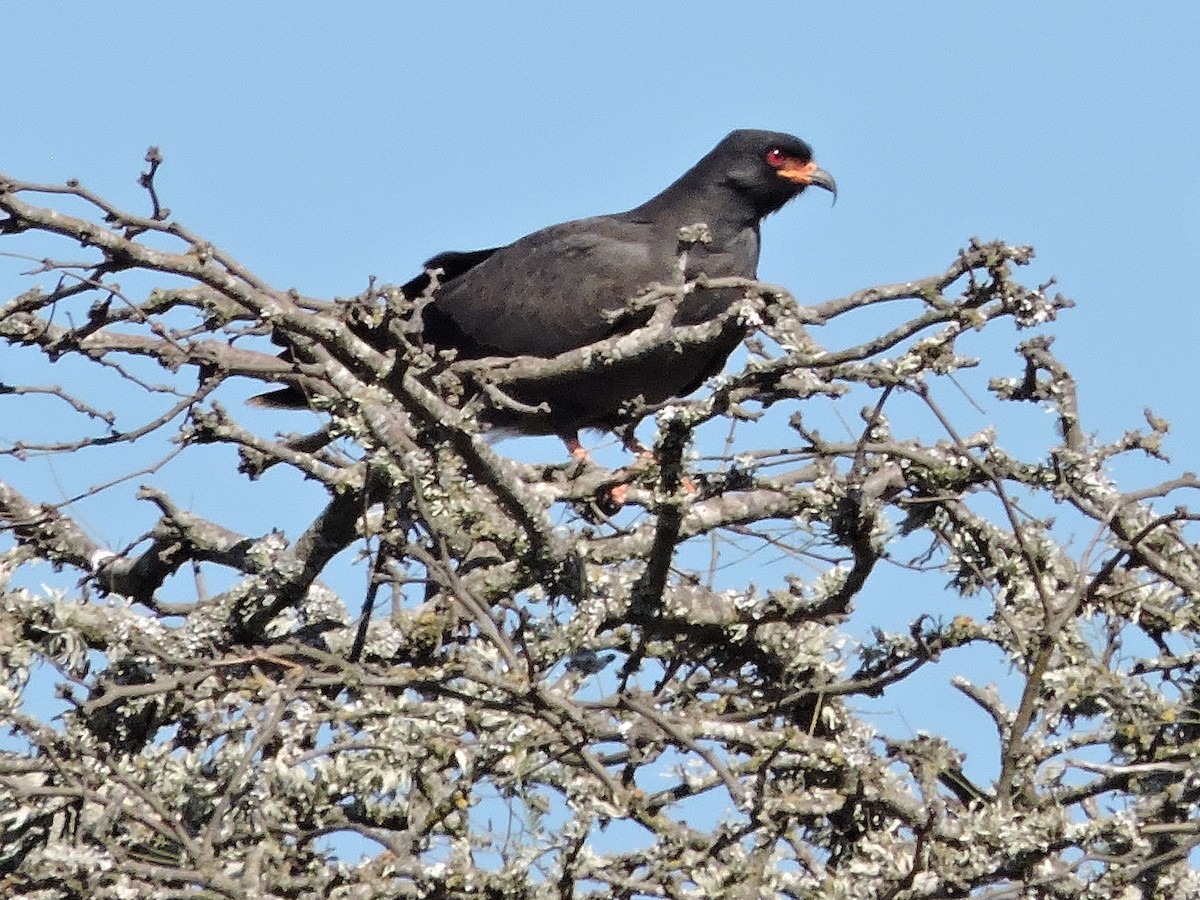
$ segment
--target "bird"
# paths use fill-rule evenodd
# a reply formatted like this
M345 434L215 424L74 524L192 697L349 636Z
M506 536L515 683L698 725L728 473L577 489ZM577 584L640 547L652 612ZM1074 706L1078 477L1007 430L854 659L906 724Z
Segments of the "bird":
M453 351L456 359L533 357L550 358L633 330L648 317L629 314L631 301L651 287L699 278L757 278L761 221L812 186L837 194L835 178L814 162L811 145L789 133L744 128L733 131L660 193L628 211L573 220L541 229L502 246L472 251L448 251L426 261L423 272L400 288L418 310L418 332L436 351ZM650 406L688 395L721 369L749 328L735 316L726 316L716 337L705 344L664 345L627 359L550 379L538 378L505 382L502 390L518 403L491 405L480 412L480 426L503 434L558 435L573 455L581 455L580 430L626 431L626 446L634 446L628 405L637 399ZM719 319L745 296L741 288L699 286L681 297L670 324L682 328ZM304 406L305 396L293 386L251 399L259 406ZM700 238L690 242L680 239L694 225Z

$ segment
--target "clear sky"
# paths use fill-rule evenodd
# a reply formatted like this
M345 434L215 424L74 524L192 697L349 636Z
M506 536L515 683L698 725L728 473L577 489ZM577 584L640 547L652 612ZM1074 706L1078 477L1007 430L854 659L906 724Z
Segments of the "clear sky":
M1197 452L1193 366L1200 323L1195 267L1200 246L1200 117L1200 7L1193 3L808 3L602 3L544 3L170 4L6 4L0 14L10 53L0 103L0 170L35 181L74 177L132 204L142 202L133 180L147 144L160 144L167 159L159 182L175 214L276 283L320 296L354 293L372 272L387 280L404 279L437 250L495 245L551 222L633 206L665 185L733 127L760 127L794 132L808 140L842 187L837 207L807 196L766 224L760 274L813 301L872 284L931 274L971 235L1036 245L1038 275L1053 274L1081 306L1057 326L1058 348L1079 371L1088 415L1105 415L1121 431L1150 402L1178 428L1177 455Z
M132 4L7 4L0 14L10 54L0 104L0 170L31 180L76 179L133 204L142 201L133 182L146 146L158 143L168 159L159 182L175 214L273 281L318 295L353 294L372 272L389 281L409 276L434 251L499 244L550 222L633 206L665 185L733 127L767 127L807 138L842 188L837 206L806 197L767 223L760 274L813 301L878 282L932 274L971 234L1035 245L1039 274L1054 274L1081 306L1057 327L1057 348L1078 368L1092 415L1102 402L1122 423L1150 401L1183 431L1192 415L1192 371L1200 320L1194 271L1200 245L1200 112L1200 6L1187 2L1142 5L1057 2L870 4L611 2L607 4L219 4L197 7Z
M145 208L136 180L147 145L159 144L167 160L157 182L174 215L277 285L322 297L355 294L373 273L386 281L405 280L435 251L493 246L552 222L631 207L664 187L733 127L790 131L808 140L841 187L838 203L806 195L766 223L760 275L812 303L874 284L926 276L942 269L972 235L1035 245L1039 255L1030 282L1052 276L1079 305L1049 329L1079 379L1086 425L1108 440L1139 424L1146 404L1175 425L1166 449L1179 469L1200 469L1200 431L1195 402L1200 312L1196 271L1200 248L1200 5L1054 2L776 3L656 2L559 3L3 4L6 63L0 94L0 172L39 182L75 177L121 203ZM29 285L13 276L29 264L0 257L0 284L6 299ZM0 381L18 381L22 374L0 355ZM0 440L16 439L16 423L0 421ZM1011 354L989 365L1018 371ZM16 471L0 458L0 479Z

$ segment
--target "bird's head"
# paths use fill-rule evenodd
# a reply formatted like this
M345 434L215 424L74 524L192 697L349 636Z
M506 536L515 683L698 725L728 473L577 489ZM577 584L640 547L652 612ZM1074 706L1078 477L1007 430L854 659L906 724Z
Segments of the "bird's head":
M811 147L799 138L785 133L746 129L732 132L713 149L697 168L704 166L715 174L720 173L728 184L749 201L760 217L775 211L811 185L832 192L836 201L837 187L834 178L826 171L815 164Z

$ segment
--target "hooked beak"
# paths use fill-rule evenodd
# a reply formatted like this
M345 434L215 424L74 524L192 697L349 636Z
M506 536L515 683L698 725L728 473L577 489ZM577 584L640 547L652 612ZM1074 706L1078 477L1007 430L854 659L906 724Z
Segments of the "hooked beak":
M812 162L802 163L798 160L788 160L778 171L779 176L789 181L806 187L813 186L822 188L832 193L835 203L837 195L837 187L836 182L832 175Z

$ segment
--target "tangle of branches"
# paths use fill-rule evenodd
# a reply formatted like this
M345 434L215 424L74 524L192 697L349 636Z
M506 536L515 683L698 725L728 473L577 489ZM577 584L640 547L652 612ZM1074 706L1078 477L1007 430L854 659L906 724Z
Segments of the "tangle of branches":
M935 275L802 306L782 288L743 280L736 314L756 326L743 361L689 399L628 412L653 426L655 456L612 468L588 461L520 463L474 426L481 404L511 402L504 385L604 365L607 358L713 338L721 322L674 330L658 324L552 359L455 361L424 347L398 290L382 284L335 302L278 289L174 218L158 197L151 151L145 215L123 209L78 184L32 184L0 174L0 236L26 272L0 303L0 721L0 892L9 897L365 898L370 897L1113 897L1200 895L1188 858L1200 840L1196 666L1200 556L1186 499L1199 485L1191 474L1124 491L1109 476L1112 460L1131 454L1161 458L1166 424L1153 417L1109 445L1091 437L1071 378L1044 330L1071 302L1019 277L1032 249L974 240ZM948 711L941 730L914 732L869 710L911 708L923 677L973 709L972 743ZM278 434L280 415L244 407L244 396L287 377L311 397L310 434ZM239 531L256 491L281 484L289 502L263 511L272 528ZM215 499L202 504L169 488L174 471L199 473ZM957 385L980 369L990 380L979 410L964 409ZM821 344L822 325L872 322L853 344ZM39 475L48 466L84 487L56 490ZM663 286L640 302L671 302L684 286ZM629 488L618 512L603 502L616 484ZM989 351L1017 329L1016 356ZM303 363L278 354L278 344L303 348ZM363 335L386 330L388 351Z

